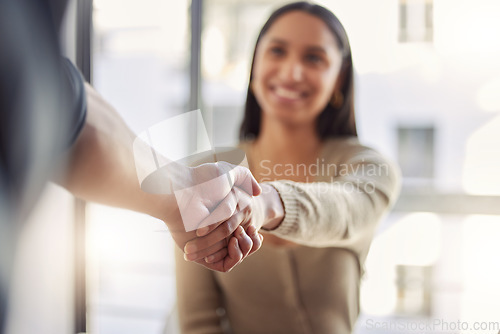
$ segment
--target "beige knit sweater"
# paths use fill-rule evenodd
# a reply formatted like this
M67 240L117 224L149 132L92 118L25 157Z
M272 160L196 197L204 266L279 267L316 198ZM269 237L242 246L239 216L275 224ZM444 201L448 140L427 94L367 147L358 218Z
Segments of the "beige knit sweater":
M351 333L359 312L359 287L365 259L378 222L394 202L399 191L400 183L399 169L374 150L361 145L356 138L344 138L325 141L322 154L318 161L314 182L300 183L283 180L270 182L278 191L285 207L285 218L279 227L270 233L293 242L298 246L277 246L264 243L261 249L228 273L213 272L198 265L184 261L179 249L176 254L177 272L178 307L180 326L183 334L202 334L223 333L246 334L299 334L336 334Z

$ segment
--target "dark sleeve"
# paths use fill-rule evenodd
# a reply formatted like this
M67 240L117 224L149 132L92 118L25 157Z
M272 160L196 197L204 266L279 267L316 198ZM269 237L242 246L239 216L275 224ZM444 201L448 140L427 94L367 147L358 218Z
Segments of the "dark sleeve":
M67 144L66 146L70 146L75 142L85 123L87 107L84 81L83 77L74 64L69 60L63 57L62 64L62 80L66 90L69 116L68 119L69 123L67 129L68 129Z

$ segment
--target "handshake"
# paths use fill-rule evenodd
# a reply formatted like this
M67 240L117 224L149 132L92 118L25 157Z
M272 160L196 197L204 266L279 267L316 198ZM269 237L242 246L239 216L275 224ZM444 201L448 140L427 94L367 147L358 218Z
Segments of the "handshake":
M184 251L184 258L188 261L193 261L215 271L228 272L246 257L259 249L262 244L263 236L258 232L263 224L263 218L262 207L254 197L261 194L262 189L247 168L230 164L225 162L203 164L197 167L189 167L177 166L168 170L172 193L167 195L168 208L164 221L177 245Z
M193 261L210 269L227 273L246 257L261 248L263 237L258 231L262 225L262 214L257 213L258 207L253 197L261 194L262 190L258 183L247 168L230 164L226 162L204 164L193 168L176 166L174 172L169 167L169 176L176 175L172 182L173 194L168 195L169 210L164 220L168 227L173 238L178 246L184 250L184 258L188 261Z
M246 257L259 249L263 241L263 237L259 232L262 227L270 229L275 228L282 219L284 210L278 193L272 186L265 184L260 185L246 167L222 161L213 163L217 160L225 160L245 164L246 160L243 152L235 149L230 152L215 153L208 159L211 163L203 163L195 167L187 167L192 161L172 161L159 154L144 141L136 140L134 150L138 177L143 191L161 196L163 213L160 217L166 224L175 242L184 252L185 260L195 262L215 271L228 272ZM190 158L200 163L199 154ZM143 167L148 165L145 161L155 161L148 167Z
M246 157L243 151L238 149L216 150L212 148L206 134L196 126L203 123L199 110L175 117L163 122L143 133L134 140L134 155L137 175L143 192L154 195L155 199L160 198L161 213L153 215L165 222L175 242L184 252L184 258L188 261L193 261L215 271L228 272L246 257L259 249L262 245L263 237L259 232L261 228L272 229L283 220L284 210L279 195L273 187L267 184L259 185L246 166ZM189 143L193 138L197 138L197 149L187 152L173 143ZM191 128L199 129L193 133L188 132Z

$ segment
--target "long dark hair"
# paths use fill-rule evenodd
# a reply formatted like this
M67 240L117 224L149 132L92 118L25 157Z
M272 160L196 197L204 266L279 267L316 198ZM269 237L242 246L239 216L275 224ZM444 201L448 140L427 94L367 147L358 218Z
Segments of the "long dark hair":
M341 103L328 103L318 117L316 121L317 134L321 140L331 137L353 136L357 136L354 109L353 69L350 45L347 35L342 25L336 16L329 10L321 6L307 2L295 2L284 6L274 11L264 25L258 36L255 47L253 56L243 120L240 129L240 140L247 140L257 138L260 132L261 120L261 109L250 87L252 79L256 52L259 42L276 20L283 15L292 11L301 11L312 15L321 19L335 36L340 50L343 55L341 69L337 80L341 80L342 85L340 91L343 97Z

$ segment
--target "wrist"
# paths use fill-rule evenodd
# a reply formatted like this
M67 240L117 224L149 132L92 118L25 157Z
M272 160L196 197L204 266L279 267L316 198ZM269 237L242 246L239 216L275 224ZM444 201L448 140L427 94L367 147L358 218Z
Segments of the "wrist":
M261 184L262 190L262 194L258 197L264 205L264 213L265 217L264 222L262 228L265 230L274 230L280 225L284 218L285 214L283 203L279 194L277 190L273 186L263 183Z
M151 196L150 204L150 209L147 213L152 216L163 221L170 229L174 227L175 223L179 221L180 213L176 200L174 195L171 194L167 195L161 195L155 194Z

